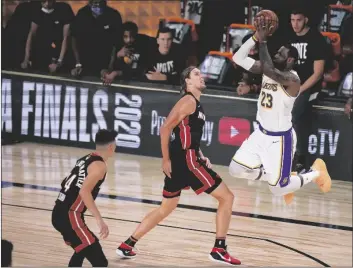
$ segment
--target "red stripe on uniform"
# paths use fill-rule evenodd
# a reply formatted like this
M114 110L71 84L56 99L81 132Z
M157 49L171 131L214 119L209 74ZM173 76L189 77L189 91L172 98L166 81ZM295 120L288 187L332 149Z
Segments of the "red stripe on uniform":
M71 210L75 211L80 204L82 200L80 196L81 195L78 195L75 201L71 207L70 206L70 210Z
M169 192L165 190L163 190L163 194L164 196L168 196L169 197L178 195L181 191L181 190L174 192Z
M180 133L181 144L183 149L187 149L190 147L191 143L191 136L189 122L189 117L186 117L181 121L179 125Z
M95 239L91 233L89 232L87 227L84 223L81 217L82 214L80 213L83 209L84 208L84 204L79 194L76 200L71 207L69 211L69 218L72 228L80 239L82 243L82 244L75 248L75 251L78 252L87 246L92 244L95 240Z
M75 232L77 236L78 236L82 243L82 244L87 245L89 244L89 241L80 230L78 225L78 221L76 220L77 216L76 217L75 212L70 210L69 213L69 218L72 228ZM77 250L77 246L75 249L76 252L80 252L78 251Z
M75 211L78 211L76 212L82 213L83 210L85 206L83 200L79 205Z
M86 247L89 245L87 244L82 244L80 245L75 248L75 252L78 253Z
M190 171L202 182L203 186L195 192L198 194L211 187L215 184L215 182L211 175L207 172L207 170L196 161L196 155L195 150L188 150L186 156L187 164Z

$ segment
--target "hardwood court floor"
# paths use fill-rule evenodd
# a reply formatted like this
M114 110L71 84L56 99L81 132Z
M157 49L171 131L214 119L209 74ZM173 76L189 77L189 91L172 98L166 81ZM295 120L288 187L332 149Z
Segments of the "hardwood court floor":
M231 178L227 173L227 167L213 167L224 179L235 195L232 218L228 238L228 248L231 254L239 258L245 266L352 266L352 182L333 181L332 192L322 195L314 184L307 185L297 193L295 200L290 206L285 206L281 198L273 197L265 183ZM215 217L216 202L206 194L196 196L191 190L183 192L179 206L172 215L136 244L140 255L134 260L120 260L115 255L115 250L118 244L129 236L146 213L157 206L161 198L163 183L160 159L118 153L115 158L109 161L109 173L101 192L103 196L97 198L97 203L110 229L110 236L101 243L111 266L134 267L150 265L167 266L216 266L207 256L214 243ZM14 242L13 265L50 266L66 266L73 250L66 246L51 224L51 212L61 180L66 176L78 158L90 150L26 143L2 147L2 237ZM97 232L95 220L87 215L86 222L93 231Z

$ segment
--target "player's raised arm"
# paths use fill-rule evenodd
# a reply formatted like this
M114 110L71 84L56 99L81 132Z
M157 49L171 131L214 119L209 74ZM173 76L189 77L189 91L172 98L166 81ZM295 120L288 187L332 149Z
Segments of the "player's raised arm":
M258 34L259 40L259 52L260 60L262 67L263 73L267 76L286 87L288 92L292 96L296 96L300 89L300 80L298 76L287 70L283 71L278 70L274 65L271 57L268 51L267 42L267 37L272 27L266 19L260 18L257 23L256 28Z
M176 105L175 105L166 119L160 130L161 142L161 146L163 161L163 170L166 174L166 175L170 177L171 167L167 167L168 163L170 163L169 148L169 138L172 131L185 117L193 113L196 109L196 101L192 96L188 95L179 100ZM183 148L186 149L188 148Z
M257 74L262 73L262 67L260 61L256 61L248 56L248 55L250 51L256 44L255 39L257 42L255 34L245 42L233 56L233 60L236 64L240 66L246 70Z

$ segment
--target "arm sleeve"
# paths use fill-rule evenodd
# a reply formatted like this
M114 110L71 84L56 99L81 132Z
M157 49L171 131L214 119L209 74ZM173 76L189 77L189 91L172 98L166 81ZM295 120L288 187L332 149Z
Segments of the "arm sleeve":
M255 61L255 60L249 57L248 56L248 55L250 51L255 45L256 44L253 38L249 38L239 49L233 56L233 61L238 65L242 67L246 70L250 70L250 68L254 65Z

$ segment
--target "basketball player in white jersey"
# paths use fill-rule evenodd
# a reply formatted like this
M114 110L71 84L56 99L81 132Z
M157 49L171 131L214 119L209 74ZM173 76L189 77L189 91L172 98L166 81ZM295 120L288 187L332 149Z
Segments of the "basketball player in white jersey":
M294 198L294 192L309 182L315 182L323 192L328 192L331 187L331 179L327 171L324 161L317 158L310 170L303 174L291 174L292 161L296 146L296 135L292 125L291 114L294 102L299 93L300 87L300 80L296 72L292 69L298 57L298 51L290 45L282 46L272 60L269 54L266 41L271 27L269 21L263 17L258 17L256 23L256 32L254 36L244 43L233 57L236 64L251 72L263 74L262 86L258 102L257 120L259 124L259 128L255 130L236 152L230 164L229 169L230 174L235 177L253 180L263 180L268 182L271 192L277 196L284 196L285 201L288 205ZM248 53L257 43L259 47L260 61L256 61L248 57Z

